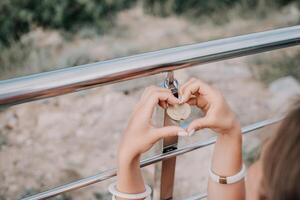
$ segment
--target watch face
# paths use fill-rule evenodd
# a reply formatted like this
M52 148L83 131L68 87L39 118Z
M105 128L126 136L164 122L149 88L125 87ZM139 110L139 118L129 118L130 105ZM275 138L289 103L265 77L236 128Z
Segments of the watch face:
M178 104L174 106L169 106L167 109L167 113L170 117L172 119L178 121L187 119L191 113L191 108L189 104L185 103L183 104L179 104L178 106Z

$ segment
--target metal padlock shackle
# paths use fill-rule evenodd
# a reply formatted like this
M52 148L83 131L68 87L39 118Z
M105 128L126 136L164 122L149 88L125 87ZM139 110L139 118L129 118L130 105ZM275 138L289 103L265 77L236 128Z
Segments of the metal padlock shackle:
M170 89L174 96L178 98L179 97L178 95L178 91L179 85L178 81L174 78L173 73L174 72L168 72L168 76L167 77L163 83L163 87L169 89Z

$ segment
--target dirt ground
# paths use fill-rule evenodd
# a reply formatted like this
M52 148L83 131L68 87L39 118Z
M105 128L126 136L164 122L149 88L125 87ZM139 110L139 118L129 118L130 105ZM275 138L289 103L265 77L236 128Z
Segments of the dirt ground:
M12 107L0 112L0 199L17 199L26 194L44 190L76 179L81 178L112 168L116 165L116 151L118 142L127 122L128 118L144 87L153 84L158 85L163 79L166 74L161 74L151 77L125 82L81 92ZM55 50L57 64L65 57L83 52L89 55L93 60L103 60L135 53L197 42L206 41L211 39L270 29L293 23L295 18L294 13L286 11L260 21L240 19L236 18L225 25L215 25L209 22L194 24L182 18L175 17L161 18L145 15L138 7L120 14L115 28L107 35L94 39L79 39ZM267 87L254 78L248 61L254 57L234 59L178 71L174 74L182 84L191 77L200 78L216 86L221 90L243 125L267 118L274 114L274 110L270 105L268 99L274 98ZM175 199L182 199L196 193L206 191L207 172L212 146L178 157L177 161L175 191ZM114 179L107 181L72 192L58 199L107 199L107 185ZM35 37L39 45L55 45L55 41L61 41L60 36L56 33L45 33L38 30ZM207 139L211 134L202 132L189 138L180 138L180 145ZM153 177L153 165L144 170L146 179L150 181ZM246 138L245 143L251 144L258 136L253 135Z

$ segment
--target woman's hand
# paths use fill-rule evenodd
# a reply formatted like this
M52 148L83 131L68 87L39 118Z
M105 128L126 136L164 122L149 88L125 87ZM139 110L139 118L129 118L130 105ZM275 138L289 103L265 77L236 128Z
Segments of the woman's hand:
M220 91L205 83L197 79L193 78L181 86L179 93L181 97L181 103L187 102L191 105L194 105L201 109L205 114L205 116L201 118L195 120L191 123L187 129L188 132L192 132L201 129L205 128L209 128L220 134L228 134L235 133L234 129L240 129L239 123L236 119L235 114L231 110Z
M181 103L186 102L199 108L205 113L204 117L195 120L188 126L188 132L204 128L210 128L219 134L214 149L211 167L213 172L219 175L226 176L231 176L237 173L241 169L242 163L242 139L240 125L234 114L219 91L211 86L199 80L192 78L180 88ZM238 199L244 199L244 182L242 181L233 184L227 185L216 183L209 179L208 192L208 197L210 200L221 199L225 200Z
M149 86L151 87L146 88L140 100L137 104L129 121L128 127L127 127L123 136L122 141L119 147L119 159L123 158L124 159L132 159L136 157L150 149L159 139L170 136L181 135L187 135L184 129L177 126L168 126L160 128L155 128L151 122L152 115L155 108L158 104L163 107L166 108L168 104L172 105L180 103L178 99L174 96L169 89L162 88L153 86Z

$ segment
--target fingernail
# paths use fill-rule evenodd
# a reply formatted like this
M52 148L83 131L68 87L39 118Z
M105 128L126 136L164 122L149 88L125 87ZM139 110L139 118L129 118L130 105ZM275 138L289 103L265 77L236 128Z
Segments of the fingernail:
M179 131L178 134L180 136L188 136L188 133L185 131Z
M192 136L194 133L195 135L195 129L193 129L187 133L189 134L187 135Z

